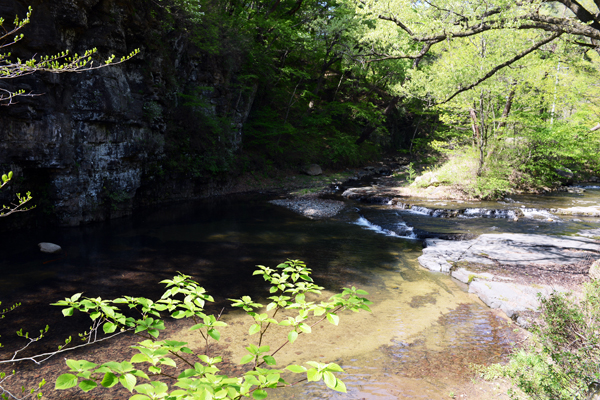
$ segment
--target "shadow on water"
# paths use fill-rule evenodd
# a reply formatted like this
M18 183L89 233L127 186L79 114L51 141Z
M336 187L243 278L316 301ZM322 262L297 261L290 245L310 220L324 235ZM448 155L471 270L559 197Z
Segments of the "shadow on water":
M3 320L0 329L6 354L20 345L11 332L21 327L33 332L48 323L52 332L44 343L52 348L70 334L83 331L90 326L85 317L63 318L60 310L47 304L77 292L94 297L113 298L124 294L157 298L162 294L161 280L180 272L194 277L215 297L216 303L210 310L218 313L225 306L225 320L238 321L225 299L248 294L258 299L265 296L265 285L261 278L251 276L256 264L274 266L287 259L302 259L313 269L315 279L329 294L351 285L367 289L374 304L372 313L351 314L342 319L343 327L315 328L315 335L305 335L298 351L277 360L282 363L312 360L340 362L348 371L345 377L350 392L344 396L324 391L321 386L311 384L281 394L298 398L411 398L404 388L418 387L425 378L433 376L434 365L443 365L432 379L464 379L468 362L487 362L506 351L505 328L501 320L462 291L447 276L430 273L417 266L416 258L421 254L421 242L382 234L355 224L357 213L350 208L336 219L313 221L266 202L265 196L253 195L179 204L138 213L132 217L84 227L20 233L0 237L2 245L0 296L4 305L19 301L24 305ZM223 334L223 341L229 343L232 360L239 360L243 347L235 344L248 330L242 321L232 324L230 337ZM55 242L65 249L62 255L44 255L37 250L37 242ZM430 385L433 392L438 393L443 382ZM103 397L77 395L78 399ZM429 359L429 367L418 360Z

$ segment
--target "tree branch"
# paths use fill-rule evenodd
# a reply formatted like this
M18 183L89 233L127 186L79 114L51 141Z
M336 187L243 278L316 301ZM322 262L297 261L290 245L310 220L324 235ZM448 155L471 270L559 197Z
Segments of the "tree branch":
M502 69L510 65L529 54L546 44L549 43L557 38L562 35L562 31L561 33L556 33L525 50L515 56L509 60L505 62L498 65L491 70L484 76L472 84L462 88L457 91L445 100L436 104L444 104L450 101L455 97L461 93L469 90L490 78L497 72Z
M574 13L578 20L586 24L590 23L592 24L588 25L597 30L600 30L600 22L597 17L575 0L555 0L562 4Z

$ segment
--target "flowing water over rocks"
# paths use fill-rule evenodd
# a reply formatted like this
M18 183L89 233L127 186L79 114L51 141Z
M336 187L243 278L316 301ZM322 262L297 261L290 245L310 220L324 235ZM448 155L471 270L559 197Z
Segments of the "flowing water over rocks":
M366 204L360 207L361 218L366 213L365 208L373 208L375 203L386 210L376 217L383 233L390 233L389 225L400 224L416 238L423 239L424 251L419 261L422 266L433 271L448 273L469 286L469 292L475 294L491 308L498 308L524 326L528 326L530 321L520 316L536 311L539 305L538 294L546 296L555 290L560 291L578 289L580 284L588 280L588 270L593 260L600 257L599 227L600 206L600 192L596 187L570 188L544 196L525 195L494 201L481 202L419 198L409 198L398 195L404 191L387 185L368 185L361 187L346 188L342 196ZM362 225L372 224L371 219L361 220ZM394 212L396 221L389 221ZM382 215L386 215L388 221L382 221Z

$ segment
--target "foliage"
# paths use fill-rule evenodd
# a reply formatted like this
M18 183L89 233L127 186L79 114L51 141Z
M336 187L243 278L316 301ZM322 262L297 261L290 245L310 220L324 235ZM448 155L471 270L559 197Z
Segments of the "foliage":
M547 298L541 298L540 321L533 330L529 346L512 354L510 361L507 365L494 365L485 372L488 377L499 376L509 378L520 391L512 391L511 396L516 399L523 397L535 399L587 399L590 392L600 384L600 337L598 333L600 326L600 282L595 280L585 285L583 296L580 300L573 294L555 292Z
M416 176L416 172L413 165L414 163L412 162L410 163L409 164L407 169L408 177L408 182L412 183L414 180Z
M0 209L0 217L5 217L17 212L21 212L28 211L36 206L26 207L24 205L32 199L31 192L27 192L24 196L19 193L16 194L17 202L13 203L9 206L3 205ZM7 185L13 177L13 172L11 171L7 174L3 174L1 178L0 189Z
M37 59L34 57L28 60L11 60L11 53L0 53L0 80L11 79L32 74L38 72L64 73L69 72L79 72L93 70L122 63L128 60L138 54L139 50L135 50L127 56L122 57L119 61L115 61L115 57L113 54L97 66L91 58L97 53L97 49L86 50L83 55L74 54L71 57L68 50L56 55L50 56L42 56ZM4 49L15 44L23 39L24 35L18 32L31 22L32 7L29 7L25 18L21 19L16 15L12 28L6 29L4 26L5 19L0 18L0 28L5 31L0 36L0 50ZM14 91L4 88L0 88L0 105L8 105L13 104L14 98L22 96L33 96L37 95L22 89Z
M286 371L306 376L298 381L324 381L329 388L345 393L346 387L333 373L344 371L335 363L307 362L308 367L292 365L277 369L276 354L289 344L294 343L301 335L311 333L313 326L326 319L336 326L339 322L339 313L345 310L369 310L369 301L363 297L367 293L353 287L333 296L327 301L309 301L309 294L319 294L322 288L313 283L310 270L302 261L290 260L274 268L261 266L253 273L263 277L270 286L270 302L265 306L246 296L232 300L232 306L243 309L253 322L248 333L257 339L245 349L249 352L239 361L241 365L250 364L251 369L236 378L218 373L222 357L211 353L210 342L220 340L220 330L227 325L220 317L205 313L205 304L214 300L197 282L182 274L163 281L167 289L157 302L141 297L135 298L126 296L112 300L82 297L80 293L53 304L64 307L64 316L72 316L75 310L88 314L93 322L92 330L97 331L101 326L104 333L110 334L120 330L128 330L143 338L134 349L139 351L128 361L112 361L99 365L83 360L66 360L71 372L58 377L55 387L60 390L77 386L86 393L99 385L109 388L119 384L133 393L130 400L157 399L236 399L252 396L255 400L267 397L265 389L289 386L282 376ZM165 321L160 313L166 313L176 319L190 318L195 324L189 330L197 331L199 339L204 345L204 354L194 354L188 343L170 340L159 340L160 331L165 330ZM265 334L274 325L288 327L288 333L282 344L273 350L262 342ZM137 318L129 316L118 307L123 307L139 314ZM175 390L158 378L168 378ZM173 372L172 368L177 368L177 362L184 367ZM140 384L138 380L149 381Z

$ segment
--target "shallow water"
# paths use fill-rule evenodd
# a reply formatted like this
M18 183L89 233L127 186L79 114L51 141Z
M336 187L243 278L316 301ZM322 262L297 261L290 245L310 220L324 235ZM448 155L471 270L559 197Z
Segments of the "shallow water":
M416 260L421 254L421 241L415 238L415 232L442 233L492 233L511 232L570 233L600 227L596 218L550 221L524 217L517 222L504 218L436 218L387 206L370 206L349 202L345 211L331 220L313 221L267 202L269 196L253 195L178 204L165 208L143 211L132 217L84 227L20 233L0 237L2 245L0 295L4 304L22 300L23 306L1 323L0 332L7 351L18 345L12 334L16 327L31 327L32 331L48 323L52 328L47 344L54 344L70 333L87 329L86 318L63 319L60 310L47 304L77 292L108 298L125 294L158 298L162 292L159 281L180 272L192 275L216 298L215 310L228 306L226 299L248 294L258 298L265 295L265 282L252 274L256 264L273 266L288 258L304 260L314 271L314 279L330 294L352 284L370 292L373 313L341 315L341 327L324 325L313 334L301 336L293 350L277 357L280 364L299 363L309 360L338 362L347 372L341 376L348 386L348 395L327 391L322 383L302 384L277 393L275 398L389 399L444 398L453 385L470 377L469 363L485 364L499 360L511 348L513 337L507 322L469 295L448 276L429 272L419 267ZM525 205L532 208L550 208L556 202L568 205L597 201L600 191L591 191L586 194L513 199L522 203L494 204L495 208ZM224 320L235 322L223 331L222 343L227 343L233 360L239 360L243 354L242 339L250 323L226 307ZM37 242L50 241L61 245L65 253L59 256L43 255L37 249ZM473 208L492 207L487 204L473 204ZM458 206L445 202L450 209Z

